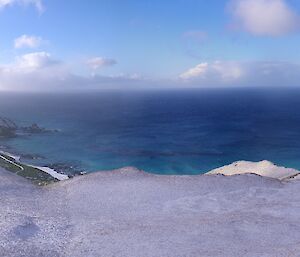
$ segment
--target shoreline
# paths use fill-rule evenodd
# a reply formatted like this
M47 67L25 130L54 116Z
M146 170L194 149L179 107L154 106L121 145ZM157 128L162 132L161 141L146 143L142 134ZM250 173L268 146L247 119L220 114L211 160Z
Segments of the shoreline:
M69 175L62 174L48 167L43 167L29 164L20 161L21 157L11 153L4 151L0 150L0 160L3 162L0 162L0 167L4 168L6 170L26 178L39 185L46 185L49 183L61 181L69 179ZM41 176L41 174L43 174L46 176Z
M37 161L30 164L31 160L35 159L34 155L19 153L17 150L4 145L0 145L0 168L1 166L1 161L13 166L8 168L11 172L10 168L14 168L13 171L18 174L23 172L25 167L29 169L34 173L36 172L40 175L41 173L49 175L54 182L66 180L75 176L98 172L97 170L86 172L79 169L73 169L74 165L74 161L68 164L63 161L56 163L50 163L50 164ZM262 176L274 178L281 180L298 179L300 178L300 171L296 169L283 167L266 160L255 162L242 160L207 171L195 173L201 175L221 174L227 176L239 174L253 173ZM9 119L5 119L9 122L13 124L13 130L17 136L17 130L22 130L31 135L38 133L38 134L48 132L57 132L60 130L54 129L47 129L40 127L35 123L30 126L19 126ZM49 177L44 181L42 176L37 178L31 173L31 180L41 180L42 184L48 183ZM161 172L149 171L145 170L146 173L153 174L158 174L165 175ZM190 174L179 174L177 176L185 176ZM32 156L32 159L27 157L24 155ZM42 156L36 158L47 159ZM15 169L20 169L20 172L15 171ZM122 167L116 167L116 169L122 169ZM177 174L166 174L169 175L177 175ZM193 173L189 175L195 176ZM4 165L4 167L8 165Z
M269 161L265 160L260 162L242 161L238 161L228 165L222 166L202 174L196 175L189 175L191 176L216 175L231 176L235 175L248 174L254 174L259 176L277 179L283 181L300 180L300 171L292 168L288 168L276 165ZM67 175L56 171L56 170L46 166L39 166L33 165L26 163L20 161L21 157L14 154L4 151L0 151L0 158L5 161L17 167L22 171L24 171L24 167L28 167L31 168L37 172L42 172L52 177L52 179L50 183L64 181L72 178ZM110 170L106 171L98 171L87 173L81 172L80 175L91 174L101 172L113 172L117 170L133 170L143 172L151 175L152 173L146 171L142 171L137 168L133 167L122 167L124 168ZM49 184L49 176L44 180L37 176L38 174L35 175L29 179L34 181L37 180L39 185L45 185ZM15 172L2 166L0 162L0 167L13 172L20 176L20 172ZM174 175L177 176L189 176L187 175ZM175 176L173 175L163 175L166 176Z

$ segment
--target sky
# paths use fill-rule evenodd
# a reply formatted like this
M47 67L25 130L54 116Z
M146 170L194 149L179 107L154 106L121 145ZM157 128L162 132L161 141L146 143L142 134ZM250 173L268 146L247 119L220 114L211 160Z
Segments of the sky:
M24 91L75 90L79 89L176 88L275 86L298 86L300 79L300 0L145 0L141 1L133 0L0 0L0 90Z

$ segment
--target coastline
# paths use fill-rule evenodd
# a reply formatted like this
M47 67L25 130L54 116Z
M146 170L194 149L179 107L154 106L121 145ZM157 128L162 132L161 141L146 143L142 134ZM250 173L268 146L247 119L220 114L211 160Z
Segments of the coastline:
M61 164L53 164L52 166L34 165L23 161L23 155L20 155L7 150L5 146L0 146L0 167L24 177L39 185L46 185L50 183L66 180L77 175L84 175L86 172L75 172L71 174L63 172L59 169L56 169L59 165L61 169ZM300 178L300 171L295 169L278 166L269 161L265 160L257 162L245 161L237 161L232 163L209 171L205 173L199 173L202 175L216 175L220 174L226 176L245 174L255 174L261 176L278 179L282 181L297 180ZM18 131L22 131L29 134L27 135L38 134L48 132L56 132L59 130L52 130L46 129L34 123L30 126L19 126L10 119L0 117L0 119L3 123L1 127L2 134L2 138L9 138L13 136L16 136ZM31 154L26 154L31 157ZM138 169L133 168L134 170Z
M283 181L300 180L300 171L295 169L278 166L271 162L266 160L258 162L244 161L238 161L228 165L222 166L205 173L199 175L197 176L208 175L220 175L229 176L245 174L254 174L259 176L273 178ZM59 172L49 167L45 166L37 166L22 162L20 161L21 157L11 153L4 151L0 151L0 158L5 161L17 167L22 171L24 171L24 167L34 168L32 170L36 171L36 175L31 176L29 179L35 182L38 181L37 184L42 185L46 185L50 183L62 181L70 179L71 178L67 175ZM37 174L41 172L51 176L50 182L47 176L45 180ZM133 167L127 168L125 167L118 170L139 170ZM18 175L20 175L20 172L14 172ZM87 173L80 173L80 175L84 175ZM5 168L11 172L12 170ZM142 171L148 174L147 171ZM171 174L166 176L172 176ZM190 176L196 176L195 174ZM90 172L93 173L98 173L96 172ZM29 177L23 176L27 178ZM1 161L0 166L1 168Z
M69 179L69 176L60 173L53 169L46 167L37 166L21 162L21 157L10 153L5 151L0 151L0 160L1 158L0 166L8 171L9 171L26 178L38 185L47 185L47 184L68 179Z

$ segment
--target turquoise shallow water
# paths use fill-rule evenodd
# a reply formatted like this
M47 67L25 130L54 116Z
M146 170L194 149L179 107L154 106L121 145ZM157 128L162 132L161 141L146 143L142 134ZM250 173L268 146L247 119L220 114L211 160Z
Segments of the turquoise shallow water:
M300 90L292 89L287 90L269 89L232 89L222 90L153 91L80 93L74 94L20 94L0 93L0 115L8 117L20 124L27 125L34 122L46 128L60 129L59 133L28 136L0 142L11 147L17 152L42 155L44 159L32 161L36 164L45 165L56 163L65 163L79 167L87 171L106 170L128 166L134 166L149 172L168 174L199 174L238 160L258 161L266 159L282 165L300 169L300 115L299 108Z

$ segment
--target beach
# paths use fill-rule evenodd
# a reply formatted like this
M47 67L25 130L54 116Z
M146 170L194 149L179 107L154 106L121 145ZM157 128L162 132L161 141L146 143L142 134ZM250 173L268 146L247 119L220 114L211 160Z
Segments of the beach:
M228 176L218 175L174 176L153 175L133 168L124 168L119 170L93 173L41 187L34 185L27 180L0 168L0 188L1 210L0 243L0 256L12 257L69 256L76 257L87 256L140 256L149 257L166 256L179 257L183 256L240 257L241 255L249 257L299 256L300 216L299 180L291 180L287 181L250 174Z

